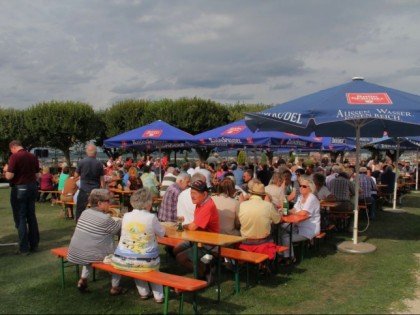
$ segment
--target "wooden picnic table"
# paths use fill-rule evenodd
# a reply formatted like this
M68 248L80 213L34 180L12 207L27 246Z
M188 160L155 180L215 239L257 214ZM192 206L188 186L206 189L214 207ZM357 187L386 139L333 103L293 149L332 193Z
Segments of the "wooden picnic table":
M194 278L198 278L198 245L203 244L213 246L217 246L218 253L217 255L218 259L217 270L217 281L218 301L220 301L220 282L221 260L221 246L227 246L233 244L238 243L246 239L245 237L210 232L204 231L194 230L196 231L189 230L185 230L181 232L177 231L176 224L161 224L166 228L165 236L186 241L192 242L193 246L193 270Z
M320 200L320 206L321 208L325 208L326 210L326 208L335 207L339 205L340 203L340 202L333 200Z
M275 237L275 241L276 245L279 245L278 232L279 224L283 223L287 223L290 228L289 231L289 240L290 238L289 246L289 250L292 248L293 244L292 236L293 234L293 225L306 220L310 218L310 216L306 215L305 215L290 214L286 216L282 215L279 223L274 226L278 229L274 232Z

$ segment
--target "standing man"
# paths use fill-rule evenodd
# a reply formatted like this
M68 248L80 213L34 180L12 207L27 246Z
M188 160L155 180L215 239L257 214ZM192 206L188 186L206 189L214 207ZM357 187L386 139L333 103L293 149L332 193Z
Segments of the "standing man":
M86 153L87 157L80 161L77 167L76 171L80 178L80 185L76 208L76 222L77 222L81 214L86 208L88 202L88 198L92 190L96 188L105 188L104 173L104 168L101 162L96 159L97 151L96 145L91 144L86 145Z
M12 206L14 222L19 236L19 254L25 256L29 255L30 251L36 251L39 243L39 230L35 210L35 204L38 193L38 188L36 179L36 175L39 171L39 162L36 156L26 151L19 140L14 140L9 143L9 148L12 154L9 159L8 164L4 166L3 171L6 178L10 181L11 191L10 201Z

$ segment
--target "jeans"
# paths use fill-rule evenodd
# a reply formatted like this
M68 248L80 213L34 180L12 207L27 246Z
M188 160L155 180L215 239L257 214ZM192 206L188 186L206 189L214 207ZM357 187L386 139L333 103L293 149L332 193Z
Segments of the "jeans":
M80 217L82 213L86 208L88 203L88 199L90 194L90 192L85 191L81 189L79 189L76 206L76 223Z
M35 250L38 246L40 238L38 224L35 212L35 204L38 193L38 187L36 183L32 183L13 186L11 190L10 202L12 207L15 226L18 231L19 241L19 248L21 252L28 252L30 249Z

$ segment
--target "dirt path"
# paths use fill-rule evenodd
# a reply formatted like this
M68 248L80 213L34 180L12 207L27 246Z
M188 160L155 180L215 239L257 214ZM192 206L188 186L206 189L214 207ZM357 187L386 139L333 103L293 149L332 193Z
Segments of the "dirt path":
M420 314L420 268L417 268L416 276L417 282L416 288L415 297L414 299L407 299L403 300L403 303L407 306L407 310L403 312L391 312L394 314ZM420 267L420 254L416 254L417 259L419 267Z

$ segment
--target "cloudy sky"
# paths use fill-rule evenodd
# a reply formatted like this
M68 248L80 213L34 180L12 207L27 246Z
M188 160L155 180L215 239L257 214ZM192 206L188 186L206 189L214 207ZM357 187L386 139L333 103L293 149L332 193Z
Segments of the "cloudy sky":
M147 99L154 100L163 98L198 97L225 103L250 103L277 104L336 85L348 82L355 76L362 76L370 82L420 94L420 1L384 0L130 0L0 0L0 107L26 108L40 102L52 100L67 100L87 102L96 108L105 108L122 99Z

